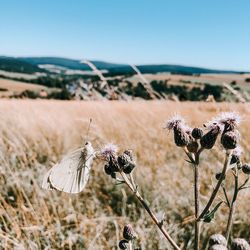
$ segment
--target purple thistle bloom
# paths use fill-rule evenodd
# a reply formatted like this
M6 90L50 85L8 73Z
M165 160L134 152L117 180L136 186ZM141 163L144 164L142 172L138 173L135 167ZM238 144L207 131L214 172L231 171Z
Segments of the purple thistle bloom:
M110 143L108 144L106 144L103 148L100 153L101 156L104 160L109 161L111 157L112 158L115 158L117 155L118 149L117 145Z

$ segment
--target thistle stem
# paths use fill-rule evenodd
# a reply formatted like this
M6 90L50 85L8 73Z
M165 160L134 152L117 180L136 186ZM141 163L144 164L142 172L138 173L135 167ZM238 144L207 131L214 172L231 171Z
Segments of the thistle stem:
M195 164L194 165L194 191L195 209L195 243L195 250L199 250L200 232L200 223L197 219L199 215L199 165Z
M226 155L224 164L222 172L220 177L211 195L207 204L201 213L197 220L200 221L209 210L213 203L214 199L215 199L221 185L225 177L227 169L230 163L231 159L231 150L229 151L230 150L226 151Z
M132 243L133 242L129 241L129 250L133 250Z
M239 189L238 186L238 171L236 168L234 175L234 192L230 205L230 209L228 219L226 231L227 246L228 245L230 237L230 236L232 229L233 219L233 215L235 210L237 197Z
M173 249L178 250L180 250L180 248L171 237L163 226L163 223L157 219L157 218L153 212L151 210L143 198L138 191L139 190L135 190L131 182L126 175L122 172L120 172L120 173L123 178L125 182L129 188L135 195L142 205L147 212L149 214L153 221L157 226L160 230L164 236L169 242L173 248Z

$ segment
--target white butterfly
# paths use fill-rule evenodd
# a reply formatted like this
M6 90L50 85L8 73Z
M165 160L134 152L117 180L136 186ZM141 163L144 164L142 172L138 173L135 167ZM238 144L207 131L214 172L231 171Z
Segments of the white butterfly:
M82 191L85 187L89 178L89 174L95 153L93 148L90 142L86 142L84 147L76 150L67 155L58 163L51 168L46 174L43 179L42 188L50 190L55 189L68 193L78 193Z

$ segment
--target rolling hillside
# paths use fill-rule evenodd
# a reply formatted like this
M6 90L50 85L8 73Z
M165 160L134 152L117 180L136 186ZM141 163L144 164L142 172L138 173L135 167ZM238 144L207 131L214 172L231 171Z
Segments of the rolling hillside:
M39 65L54 65L65 68L75 70L90 70L89 66L80 62L80 60L56 57L16 57L18 58L10 57L6 57L0 56L0 70L4 70L13 72L30 73L30 74L38 72L46 72L46 70L39 67ZM242 72L222 70L218 70L196 67L166 64L157 64L153 65L137 65L140 70L144 73L149 73L154 74L164 72L168 72L176 74L194 74L215 73L220 74L243 73ZM134 72L130 65L126 64L121 64L111 63L103 61L91 61L98 69L107 70L111 75L128 74L133 74Z

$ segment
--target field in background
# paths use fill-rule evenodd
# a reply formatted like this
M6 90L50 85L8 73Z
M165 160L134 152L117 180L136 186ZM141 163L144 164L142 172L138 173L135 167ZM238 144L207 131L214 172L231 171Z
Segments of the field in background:
M192 126L200 126L220 111L237 110L244 118L240 131L242 135L241 145L245 150L243 161L250 161L249 131L250 109L248 104L201 103L187 102L179 103L160 101L116 102L81 102L0 100L0 182L1 186L0 197L0 245L7 249L59 249L116 249L125 223L131 223L139 237L138 245L145 249L171 249L163 241L160 234L139 204L125 187L116 185L103 171L102 163L95 161L89 182L85 191L78 195L70 195L54 191L45 191L40 188L43 176L52 164L57 161L67 152L81 146L86 134L89 118L94 119L89 138L97 149L108 142L114 142L123 150L127 148L134 150L138 163L135 172L135 178L143 195L159 217L166 212L166 226L171 235L186 249L192 249L192 223L187 219L193 215L193 192L192 171L181 149L174 146L172 135L163 129L166 120L176 112L183 115ZM222 168L223 153L219 145L211 151L205 151L201 160L201 176L202 204L204 205L215 181L214 174ZM235 237L241 236L249 240L250 210L250 192L246 190L240 194L233 233ZM227 210L224 205L217 214L214 222L202 226L202 240L205 244L208 237L213 233L224 232Z
M47 87L36 84L20 82L20 81L5 79L1 79L0 77L0 97L7 97L11 96L15 94L19 94L26 90L34 91L35 92L39 92L42 90L48 90L48 88Z

